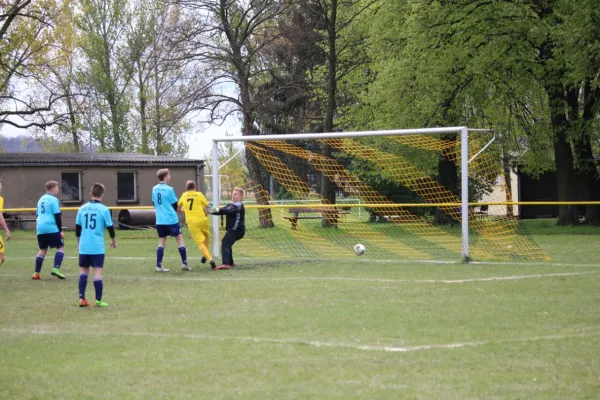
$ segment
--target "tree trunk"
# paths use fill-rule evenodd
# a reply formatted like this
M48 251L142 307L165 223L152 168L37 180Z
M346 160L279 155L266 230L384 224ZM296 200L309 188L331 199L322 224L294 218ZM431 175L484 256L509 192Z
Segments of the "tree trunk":
M502 162L503 166L503 172L505 184L505 192L506 190L505 201L507 202L511 202L514 200L512 195L511 176L510 159L508 151L503 148ZM507 205L507 217L510 218L514 217L514 212L512 203Z
M576 172L579 178L577 181L578 185L579 200L588 201L594 201L600 199L600 180L598 174L598 164L594 158L591 141L593 122L598 101L598 89L592 89L589 80L585 80L583 88L583 93L584 97L582 119L577 127L578 131L573 140L573 146L576 163ZM592 205L586 205L586 223L593 225L600 225L600 218L598 206ZM568 101L571 104L573 100Z
M77 122L74 109L73 108L72 100L72 96L69 90L67 89L66 103L71 124L71 132L73 148L73 152L79 152L80 148L79 143L77 132L77 125L76 127ZM91 152L91 147L89 151Z
M109 81L107 91L107 101L108 101L111 114L111 119L114 150L117 152L122 152L123 150L122 142L120 134L121 127L120 114L118 104L118 97L115 86L116 84L113 79L112 74L110 54L110 46L104 37L104 62L105 74Z
M115 94L113 93L108 96L111 114L112 132L113 136L114 150L117 152L123 152L123 147L120 132L121 127L120 114Z
M438 159L438 183L449 191L454 194L458 194L458 168L455 162L451 160L447 152L442 152ZM434 224L446 224L450 222L451 217L441 209L437 207L434 218ZM440 140L447 140L456 141L456 134L452 134L448 135L440 135Z
M160 100L161 102L160 93L159 75L158 66L158 62L155 61L154 66L154 70L155 72L154 77L155 89L154 87L155 94L154 92L155 105L154 103L155 111L155 122L156 152L157 155L163 155L162 134L162 124L161 117Z
M257 204L262 205L269 205L269 199L268 192L265 188L269 188L268 174L266 174L262 165L252 152L246 149L245 154L250 179L254 182L255 196ZM259 227L273 227L274 225L270 208L265 208L263 209L259 209ZM254 121L250 115L245 114L243 126L243 136L253 135L258 133L254 125Z
M250 151L246 150L245 154L249 174L251 179L255 184L255 195L257 204L262 205L269 205L269 199L268 192L265 188L269 188L268 174L264 173L264 168L260 162ZM244 116L243 121L242 132L243 136L258 135L259 132L255 125L255 121L253 115L253 109L251 106L250 90L247 76L241 72L240 87L243 111ZM259 209L259 227L273 227L274 225L270 208Z
M147 107L146 90L144 79L141 66L138 61L138 68L139 90L140 112L141 134L141 152L144 154L149 154L150 152L148 140L147 114L146 107Z
M575 177L573 165L573 155L570 143L568 140L568 121L565 111L565 105L566 101L562 85L557 78L546 81L546 90L548 97L552 129L554 138L553 143L555 158L558 194L558 200L562 202L571 202L575 200L575 195L573 182ZM579 223L576 206L572 205L560 205L557 225L564 226Z
M254 187L254 193L257 204L262 205L269 205L269 192L264 188L268 188L268 177L266 177L262 165L252 152L246 149L245 153L246 161L250 177L255 184ZM270 208L259 208L259 227L266 228L275 226L274 225Z
M323 132L333 132L334 128L334 116L336 108L337 83L336 74L337 67L336 38L337 2L338 0L331 0L331 17L327 20L328 42L328 58L327 105L323 129ZM320 193L323 202L329 204L336 204L336 185L324 174L322 174ZM321 154L325 157L331 158L331 147L324 143ZM324 218L321 221L322 227L337 225L335 220Z

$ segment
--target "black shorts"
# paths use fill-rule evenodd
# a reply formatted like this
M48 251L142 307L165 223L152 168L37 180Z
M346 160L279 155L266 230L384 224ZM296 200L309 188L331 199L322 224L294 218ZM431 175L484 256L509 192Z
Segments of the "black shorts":
M180 235L181 234L181 230L179 224L177 223L178 224L164 225L156 225L156 228L158 235L159 238L168 237L166 236L171 236L175 237Z
M102 268L104 264L105 256L104 254L86 255L88 254L79 254L79 267L85 268L89 267L98 268Z
M56 233L38 234L37 237L38 241L39 249L45 250L49 248L59 248L64 247L64 241L61 237L59 232L54 232Z

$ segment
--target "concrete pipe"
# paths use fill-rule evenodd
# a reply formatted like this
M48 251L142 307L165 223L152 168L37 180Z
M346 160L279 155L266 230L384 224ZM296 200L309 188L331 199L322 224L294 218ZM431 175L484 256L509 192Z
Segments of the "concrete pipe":
M155 210L121 210L118 216L119 228L122 229L128 229L131 227L150 226L154 226L156 223L156 219Z

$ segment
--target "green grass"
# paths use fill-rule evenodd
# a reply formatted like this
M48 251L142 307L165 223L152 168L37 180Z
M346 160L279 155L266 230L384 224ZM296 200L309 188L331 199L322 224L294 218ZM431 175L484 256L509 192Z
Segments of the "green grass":
M77 269L74 236L67 235L67 258L62 269L68 278L62 281L50 276L50 261L45 262L42 282L30 280L37 245L33 232L17 232L7 246L7 261L0 269L0 399L241 399L597 399L600 392L600 251L600 229L591 227L558 228L544 221L532 221L527 224L537 243L553 258L550 263L445 264L392 261L379 262L365 257L341 261L301 262L239 259L240 268L216 272L199 263L200 253L187 242L194 272L181 272L174 241L168 242L166 264L173 272L159 275L154 272L155 239L145 232L118 232L120 247L109 252L104 273L106 309L77 307ZM87 289L88 299L93 300L94 291L91 279ZM524 277L519 279L491 280L495 277Z

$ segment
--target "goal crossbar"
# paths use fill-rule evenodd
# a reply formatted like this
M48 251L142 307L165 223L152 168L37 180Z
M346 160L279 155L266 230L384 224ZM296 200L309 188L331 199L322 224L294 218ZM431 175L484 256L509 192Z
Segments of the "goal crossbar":
M249 141L282 140L298 140L321 139L347 138L362 137L387 136L409 135L432 134L457 133L470 128L460 127L427 128L413 129L383 130L369 131L330 132L326 133L310 133L288 134L252 135L246 136L226 136L213 138L213 142L226 142Z

